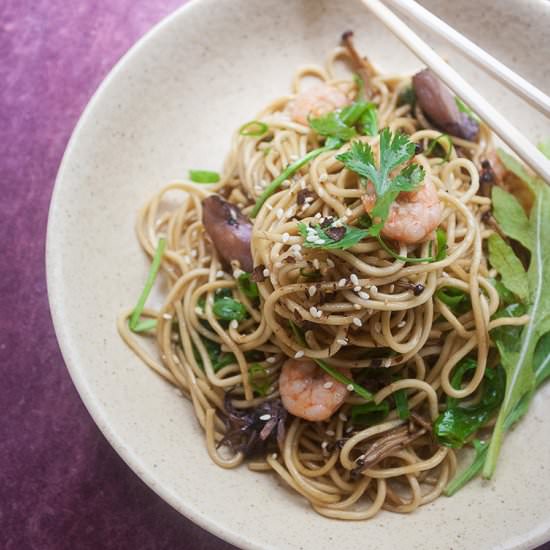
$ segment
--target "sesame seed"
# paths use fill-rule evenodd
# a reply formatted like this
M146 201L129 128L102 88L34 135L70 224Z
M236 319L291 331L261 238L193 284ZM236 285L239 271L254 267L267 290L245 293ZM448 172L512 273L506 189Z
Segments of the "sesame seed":
M324 173L320 174L318 179L319 179L320 182L324 182L327 181L328 177L328 175L327 173Z
M220 270L216 272L216 277L219 278L223 278L225 276L225 272L222 270Z
M331 381L327 382L326 382L323 384L323 388L328 389L332 388L333 386L333 382L329 382Z
M203 311L200 307L196 306L198 307L195 307L195 313L199 315L200 315L204 312Z
M270 270L266 268L265 268L262 273L264 277L269 277L270 273Z
M243 270L236 268L233 272L233 276L236 280L238 278L245 273Z
M275 356L271 356L266 359L266 362L270 364L274 364L276 362L276 358Z
M308 292L310 297L313 297L315 294L317 290L315 286L313 285L309 287Z
M335 267L335 263L329 258L326 259L327 266L331 268Z
M332 430L326 430L326 432L325 432L327 436L335 436L335 432Z
M339 287L343 287L345 286L347 281L345 280L347 279L343 278L339 280L338 285Z
M391 366L392 362L391 358L386 358L382 360L382 367L387 367Z
M354 292L358 293L359 292L361 291L362 287L358 285L353 288Z
M347 434L351 433L354 429L354 427L352 426L348 426L350 427L346 428L345 433Z
M326 450L327 446L328 446L328 442L327 441L323 441L321 444L322 449L325 450Z
M286 212L286 216L287 218L291 218L294 214L295 212L295 208L297 207L291 206Z
M348 418L347 417L344 413L340 412L338 416L339 418L342 422L346 422Z
M357 293L359 294L358 295L361 299L368 300L370 299L370 295L367 292L361 291Z
M323 189L319 189L318 194L319 197L321 198L325 196L325 191Z
M359 310L361 309L361 305L356 303L354 304L353 305L354 309Z
M351 216L352 214L352 210L349 208L347 208L345 212L346 216Z
M167 320L171 320L172 319L172 315L168 313L165 313L162 315L163 319Z
M318 259L316 257L313 261L313 265L315 269L319 269L320 267L320 263Z
M309 309L310 314L314 317L318 316L317 315L317 308L315 306L311 306Z
M348 343L349 342L345 339L337 339L337 343L338 343L343 346L347 345Z
M267 421L271 419L271 415L269 414L265 414L259 417L259 419L263 421Z
M397 325L398 328L402 328L406 325L406 321L402 320L404 321L400 321Z
M298 359L302 358L305 354L303 350L300 350L295 353L294 358Z
M319 237L320 238L316 238L314 242L313 240L314 243L323 245L324 243L325 245L325 240L323 238Z
M229 325L231 329L237 329L238 327L238 321L234 319L234 320L231 321Z
M391 284L389 288L389 292L392 293L393 293L395 289L395 285L393 284Z
M196 258L198 254L197 252L198 251L194 249L192 250L191 250L190 254L192 258Z
M322 217L321 213L317 212L314 217L314 218L319 219Z
M278 208L275 213L277 218L280 219L282 219L284 215L284 212L282 208Z
M378 291L378 290L377 286L373 285L370 287L370 291L373 293L377 293Z
M285 232L284 234L283 232L282 239L283 243L289 242L288 241L290 237L289 233Z
M362 322L360 318L355 317L353 318L353 322L356 326L360 327L362 326Z
M289 155L289 160L293 161L293 162L298 160L299 159L298 155L294 154L290 154L292 155Z
M265 203L265 205L270 211L273 210L273 206L267 203Z
M358 285L359 283L359 282L358 278L356 274L352 273L350 276L350 280L354 285Z
M276 460L278 457L277 453L273 453L271 456L272 459Z
M352 384L348 384L346 387L347 390L349 391L353 391L354 387Z
M360 455L356 460L357 461L364 461L366 457L366 455L364 454Z
M306 184L305 179L302 179L300 182L300 186L302 190L305 190L306 188Z

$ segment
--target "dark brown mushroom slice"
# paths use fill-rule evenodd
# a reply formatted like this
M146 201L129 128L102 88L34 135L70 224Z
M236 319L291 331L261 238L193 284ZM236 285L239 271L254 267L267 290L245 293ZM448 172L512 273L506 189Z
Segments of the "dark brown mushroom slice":
M413 85L418 104L431 122L440 130L445 133L471 141L475 141L479 133L479 123L463 112L459 111L454 97L448 89L431 70L425 69L413 76Z
M211 195L202 201L203 209L203 224L219 255L228 263L232 261L238 261L242 270L252 273L253 265L251 246L252 224L248 218L242 214L238 207L224 200L218 195Z

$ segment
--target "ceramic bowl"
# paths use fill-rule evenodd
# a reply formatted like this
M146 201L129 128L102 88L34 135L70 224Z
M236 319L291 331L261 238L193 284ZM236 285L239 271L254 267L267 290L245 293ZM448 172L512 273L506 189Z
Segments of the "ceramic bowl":
M92 99L73 134L58 175L50 213L47 247L48 290L57 336L70 373L83 400L101 430L129 466L168 503L202 527L240 547L261 549L428 548L527 548L550 539L550 430L550 386L538 393L528 416L506 439L494 481L472 483L452 498L441 498L410 515L382 513L370 521L359 523L330 520L317 515L301 497L288 491L274 476L250 472L245 466L228 472L213 465L206 452L203 437L189 403L139 361L120 340L114 323L119 311L135 303L149 266L135 239L134 225L138 208L166 182L184 177L189 168L220 169L234 128L251 118L267 101L289 92L292 75L301 64L322 63L327 52L336 45L343 30L354 29L358 47L384 72L411 73L421 65L357 0L202 0L189 3L148 33L116 66ZM547 1L479 0L455 1L425 0L425 5L541 88L550 90L550 5ZM429 41L509 119L535 141L550 135L549 123L438 40Z

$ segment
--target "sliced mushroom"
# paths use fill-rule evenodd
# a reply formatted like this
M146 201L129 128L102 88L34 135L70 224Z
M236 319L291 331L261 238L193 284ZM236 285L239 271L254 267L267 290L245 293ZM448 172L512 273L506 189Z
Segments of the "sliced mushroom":
M203 224L219 255L228 263L235 260L239 262L241 269L247 272L253 272L253 263L251 251L251 245L252 225L247 217L242 214L238 207L224 200L218 195L212 195L203 200Z
M463 112L459 111L453 96L448 89L431 70L425 69L413 76L413 84L418 104L429 119L437 128L446 133L472 141L476 139L479 133L479 123Z
M355 69L360 77L363 81L365 88L365 93L368 98L372 96L372 89L370 83L372 78L376 73L367 58L362 58L357 51L354 46L352 38L353 36L353 31L349 30L342 34L342 43L347 50L351 58L354 69Z

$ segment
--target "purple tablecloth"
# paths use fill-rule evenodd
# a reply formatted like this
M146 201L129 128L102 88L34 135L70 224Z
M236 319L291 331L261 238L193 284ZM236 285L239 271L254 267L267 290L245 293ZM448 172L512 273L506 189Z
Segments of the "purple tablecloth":
M52 549L134 550L151 549L228 549L233 548L190 523L162 501L137 478L110 447L85 410L71 382L58 349L48 309L45 280L44 251L47 212L55 175L70 133L89 98L113 64L151 26L183 2L175 0L0 0L0 373L0 548L5 550Z

